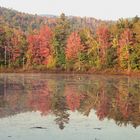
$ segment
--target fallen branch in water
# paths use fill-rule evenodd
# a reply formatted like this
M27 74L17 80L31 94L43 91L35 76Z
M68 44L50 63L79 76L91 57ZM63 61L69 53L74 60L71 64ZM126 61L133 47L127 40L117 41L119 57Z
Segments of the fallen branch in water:
M32 127L29 129L46 129L48 128L42 127Z

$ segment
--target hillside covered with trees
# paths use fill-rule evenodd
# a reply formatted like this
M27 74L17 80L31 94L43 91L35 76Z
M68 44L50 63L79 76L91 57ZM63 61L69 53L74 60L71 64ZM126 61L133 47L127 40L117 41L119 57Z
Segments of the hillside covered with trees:
M140 18L136 16L136 17L129 19L121 19L117 21L105 21L97 20L93 18L67 17L63 14L60 15L60 17L31 15L4 8L0 8L0 65L1 69L10 69L15 68L27 70L59 70L72 71L87 72L100 71L104 70L128 72L135 71L139 72L140 68Z

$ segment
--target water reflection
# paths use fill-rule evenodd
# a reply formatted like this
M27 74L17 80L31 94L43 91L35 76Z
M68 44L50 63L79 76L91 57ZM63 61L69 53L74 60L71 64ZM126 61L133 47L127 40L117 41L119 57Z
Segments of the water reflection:
M33 111L40 111L42 116L46 116L50 114L54 115L56 124L58 125L60 129L64 129L67 123L68 125L70 116L69 110L73 111L77 111L85 116L89 116L92 110L95 110L97 116L99 120L109 119L113 119L117 125L122 126L126 126L129 124L136 128L140 125L140 79L136 78L123 77L113 76L103 77L105 76L98 76L76 75L57 75L35 74L24 74L26 75L18 74L0 74L0 118L11 116L22 112Z

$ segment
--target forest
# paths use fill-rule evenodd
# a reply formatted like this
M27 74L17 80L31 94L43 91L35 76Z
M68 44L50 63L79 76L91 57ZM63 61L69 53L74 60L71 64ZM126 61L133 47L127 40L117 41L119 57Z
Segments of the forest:
M0 69L3 70L11 69L12 70L16 69L29 70L46 71L48 70L53 71L84 72L89 72L106 71L119 73L123 72L127 73L136 72L140 72L140 18L137 16L133 18L123 19L119 19L116 21L109 21L97 20L93 18L67 17L63 12L59 17L55 16L46 16L32 15L24 13L17 12L17 11L0 7Z

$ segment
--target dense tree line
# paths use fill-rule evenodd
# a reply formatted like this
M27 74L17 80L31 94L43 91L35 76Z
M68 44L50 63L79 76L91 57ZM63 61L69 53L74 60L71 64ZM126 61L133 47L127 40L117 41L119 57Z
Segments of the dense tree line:
M15 10L2 7L0 7L0 23L6 24L7 25L13 28L20 29L25 32L28 32L35 29L38 29L45 24L46 24L50 27L52 27L56 26L58 18L58 16L52 15L38 15L36 14L34 15L21 12L19 12ZM95 30L100 24L104 23L111 24L112 22L113 21L108 21L98 20L94 18L87 17L83 17L67 16L67 18L70 23L72 30L85 27L89 27L90 29Z
M5 24L12 28L20 29L25 32L29 30L35 29L39 29L41 25L45 24L46 20L45 16L44 18L40 16L36 15L33 15L25 13L17 12L16 10L4 8L5 7L0 7L0 22L1 20L0 24L1 23Z
M117 69L126 70L129 72L132 70L140 70L140 18L136 16L135 18L129 19L121 19L111 24L107 24L103 23L94 30L88 27L78 28L73 27L71 23L67 17L63 14L61 14L60 18L57 19L54 26L43 25L38 29L36 29L24 32L22 29L17 29L9 26L2 23L0 25L0 66L7 68L12 68L37 69L55 69L81 71L93 70L112 69Z

